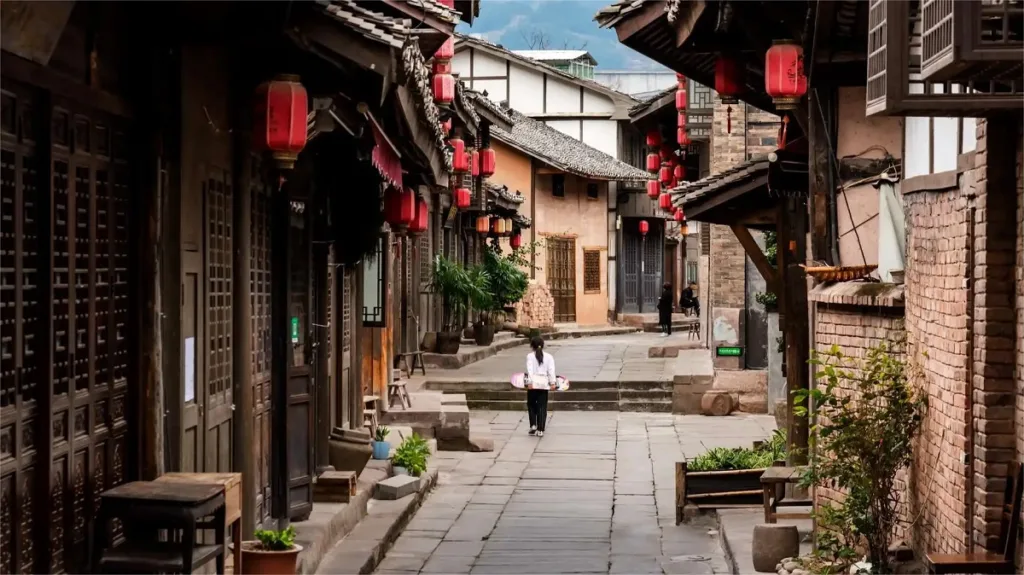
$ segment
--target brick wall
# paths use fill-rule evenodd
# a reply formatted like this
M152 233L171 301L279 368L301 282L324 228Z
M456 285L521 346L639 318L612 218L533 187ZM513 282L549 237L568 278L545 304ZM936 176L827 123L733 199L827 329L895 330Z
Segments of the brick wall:
M816 286L807 296L815 307L814 340L814 349L822 353L836 344L848 357L865 358L868 350L884 342L892 344L902 341L905 333L904 314L904 286L894 286L878 291L877 284L868 284L857 282L848 282ZM910 494L907 489L907 477L902 473L896 478L903 504L900 510L900 522L894 535L899 540L909 540L908 528L910 515L909 508ZM838 501L841 497L840 491L826 487L816 487L813 495L819 504Z

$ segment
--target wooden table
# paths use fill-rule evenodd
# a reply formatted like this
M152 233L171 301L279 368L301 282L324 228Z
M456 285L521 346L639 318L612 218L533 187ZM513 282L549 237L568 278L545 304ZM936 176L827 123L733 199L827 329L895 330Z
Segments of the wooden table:
M123 484L102 493L96 524L97 548L94 572L105 573L190 573L211 561L216 561L216 573L223 573L225 565L225 502L223 486L207 484L177 484L170 482L146 482L139 481ZM113 548L107 538L107 526L113 518L120 518L125 524L125 542ZM196 531L203 527L202 519L213 516L214 545L196 544ZM181 532L180 541L161 542L154 537L155 533L163 529Z
M791 500L785 500L785 489L787 484L795 484L799 482L806 469L805 467L790 467L778 466L767 468L760 478L763 491L763 503L766 523L775 524L779 518L788 519L806 519L811 517L811 513L781 513L777 511L778 507L810 506L814 503L810 500L797 499Z
M159 477L154 481L193 484L216 485L221 486L225 499L225 529L230 530L233 546L233 571L237 574L243 573L241 566L241 525L242 509L241 486L242 473L194 473L172 472Z

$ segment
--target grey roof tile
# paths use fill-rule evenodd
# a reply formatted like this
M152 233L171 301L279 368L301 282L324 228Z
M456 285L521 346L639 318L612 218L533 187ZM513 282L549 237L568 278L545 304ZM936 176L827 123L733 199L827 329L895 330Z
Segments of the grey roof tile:
M767 154L759 154L754 156L749 160L736 165L722 172L694 181L685 182L670 191L674 205L682 207L687 204L715 194L731 186L744 182L755 177L768 170L769 163Z
M497 139L541 160L558 169L580 176L592 178L622 181L645 181L651 179L652 175L645 171L625 163L551 127L544 123L530 118L510 108L507 112L513 122L513 130L507 132L492 126L490 134Z
M342 24L370 39L397 48L401 48L405 38L411 34L412 21L408 19L394 18L375 12L357 4L354 0L318 0L317 2L325 12L331 15Z

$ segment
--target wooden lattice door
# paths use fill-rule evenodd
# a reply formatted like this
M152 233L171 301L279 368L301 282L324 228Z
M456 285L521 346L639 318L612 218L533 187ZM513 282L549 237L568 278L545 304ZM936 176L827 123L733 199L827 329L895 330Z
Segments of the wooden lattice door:
M638 233L625 233L623 237L623 311L627 313L637 313L639 309L639 284L641 261L640 257L642 238Z
M662 288L662 270L664 245L662 233L651 233L643 244L643 258L641 268L641 286L643 301L643 309L645 313L653 313L657 311L657 305Z
M257 525L265 525L271 514L271 499L272 495L270 467L271 457L271 356L270 301L271 295L269 191L260 173L258 158L253 158L250 178L252 199L251 204L250 288L251 292L251 374L253 389L253 435L255 443L253 447L256 461L256 509L255 518Z
M576 321L575 248L575 240L571 238L553 238L547 238L547 253L546 270L548 286L554 301L554 321L558 323L570 323Z

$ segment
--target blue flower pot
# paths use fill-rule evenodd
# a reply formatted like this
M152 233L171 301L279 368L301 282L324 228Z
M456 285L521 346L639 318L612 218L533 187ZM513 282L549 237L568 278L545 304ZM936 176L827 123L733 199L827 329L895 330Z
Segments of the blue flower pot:
M389 458L390 452L390 443L386 441L373 441L373 448L372 457L376 460L385 460Z

